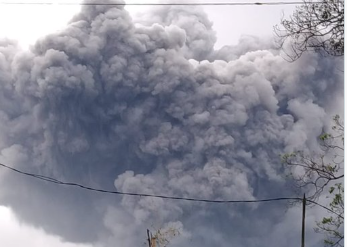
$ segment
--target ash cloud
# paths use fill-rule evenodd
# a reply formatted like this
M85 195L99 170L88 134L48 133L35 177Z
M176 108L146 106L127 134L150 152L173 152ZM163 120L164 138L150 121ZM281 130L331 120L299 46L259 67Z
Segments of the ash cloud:
M63 31L49 35L36 43L30 51L21 51L13 41L1 40L0 48L0 161L19 169L100 188L131 192L213 199L238 200L274 197L291 194L286 189L287 182L283 177L279 154L299 148L317 148L316 138L327 124L327 120L336 113L331 100L343 99L343 77L334 68L338 62L310 54L295 63L289 64L281 58L270 42L251 37L244 36L238 46L213 49L216 38L211 23L200 7L185 8L176 6L156 8L147 16L135 23L122 6L84 6ZM69 241L93 243L97 246L112 246L116 242L123 246L135 246L145 240L145 230L153 224L162 225L174 223L182 226L184 239L176 245L208 246L215 243L220 246L239 245L248 237L248 246L257 246L258 240L275 247L280 236L288 236L288 225L295 225L299 218L293 210L286 213L284 204L264 205L221 206L172 201L150 198L107 196L40 182L1 170L0 204L12 207L21 220L40 227ZM207 239L206 233L211 231L214 238Z

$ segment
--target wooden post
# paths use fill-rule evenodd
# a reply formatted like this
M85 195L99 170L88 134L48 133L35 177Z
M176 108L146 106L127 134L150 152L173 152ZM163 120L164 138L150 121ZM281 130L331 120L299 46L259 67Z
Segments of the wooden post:
M151 247L156 247L156 237L152 237L151 240Z
M301 243L301 247L304 247L305 245L305 221L306 205L306 198L304 193L302 204L303 202L302 215L302 230Z

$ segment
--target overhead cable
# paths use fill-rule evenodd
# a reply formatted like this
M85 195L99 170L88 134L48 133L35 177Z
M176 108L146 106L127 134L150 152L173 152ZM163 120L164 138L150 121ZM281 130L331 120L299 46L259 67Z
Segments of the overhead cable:
M70 186L74 187L78 187L82 189L103 193L114 194L132 196L147 197L167 199L175 200L188 201L200 202L211 203L258 203L262 202L285 201L301 201L304 199L297 197L283 197L263 199L251 200L219 200L201 199L195 198L179 197L162 195L146 194L140 193L122 192L113 190L109 190L99 189L83 185L76 183L68 182L64 182L54 178L42 175L35 174L22 171L4 164L0 163L0 167L1 166L14 172L24 175L32 177L36 179L42 180L60 185ZM333 213L339 217L343 219L344 218L342 215L338 214L332 210L314 201L306 199L306 201L317 205Z
M41 175L25 172L9 166L0 163L0 167L1 166L10 170L17 173L36 178L37 179L42 180L60 185L72 186L77 187L84 189L103 193L114 194L133 196L148 197L160 198L165 199L181 200L190 201L202 202L215 203L248 203L265 202L276 201L291 200L293 201L302 200L302 198L292 197L284 197L267 199L249 200L216 200L202 199L182 197L178 197L162 195L146 194L141 193L123 192L112 190L107 190L94 188L76 183L69 182L65 182L49 177Z
M314 1L310 2L298 1L292 1L284 2L286 1L272 2L214 2L200 2L190 3L186 2L178 3L88 3L84 2L80 3L74 2L15 2L1 1L0 4L3 5L69 5L92 6L235 6L268 5L290 5L313 4L322 4L327 2L325 1Z

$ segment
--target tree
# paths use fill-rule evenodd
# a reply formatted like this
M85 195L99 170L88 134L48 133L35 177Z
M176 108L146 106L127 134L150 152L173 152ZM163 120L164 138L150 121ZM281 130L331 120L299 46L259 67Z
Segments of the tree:
M296 151L290 154L286 154L281 157L288 176L292 178L296 187L300 190L306 189L309 194L307 198L309 202L313 203L318 201L322 194L326 192L330 201L329 205L326 205L328 216L317 222L316 232L322 233L326 234L325 244L328 246L343 246L344 232L343 234L344 212L344 188L342 180L344 176L344 125L338 116L334 116L334 124L332 133L325 133L320 136L321 148L321 152L313 154L302 151Z
M160 229L155 231L154 236L148 229L147 231L148 243L149 247L156 247L158 244L158 247L167 247L172 239L176 236L180 234L180 230L173 226L168 226L164 228L160 228Z
M335 56L344 56L344 0L326 0L315 2L311 1L304 1L302 5L298 6L295 11L289 19L282 18L280 25L276 25L274 28L275 34L278 37L277 42L279 46L289 58L289 61L294 61L301 57L302 54L307 51L312 51Z

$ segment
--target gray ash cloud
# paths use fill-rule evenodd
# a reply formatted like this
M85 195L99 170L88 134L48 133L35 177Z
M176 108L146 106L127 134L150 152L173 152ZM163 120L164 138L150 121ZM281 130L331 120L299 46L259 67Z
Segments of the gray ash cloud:
M335 108L333 101L343 99L343 75L334 69L337 62L310 54L295 63L290 64L283 60L270 42L245 35L237 46L213 50L216 35L206 14L198 7L167 6L155 9L139 23L134 23L122 6L84 6L63 31L49 35L38 41L30 51L21 51L14 41L0 40L0 161L17 168L95 187L131 192L215 199L255 199L289 194L278 155L297 148L317 148L316 138L327 124L329 117L341 110ZM286 213L284 203L267 210L266 205L219 206L168 201L150 198L105 196L47 184L0 170L1 181L0 204L11 206L23 221L44 228L47 232L59 235L68 241L93 243L97 246L110 246L116 241L125 247L140 244L145 237L145 230L152 224L177 224L183 227L186 238L179 246L189 243L194 246L239 244L244 240L239 236L249 237L248 246L256 246L258 240L274 247L279 236L289 236L287 226L295 225L295 217L299 217L294 209ZM206 231L212 231L213 238L207 240ZM264 216L256 219L260 212Z

